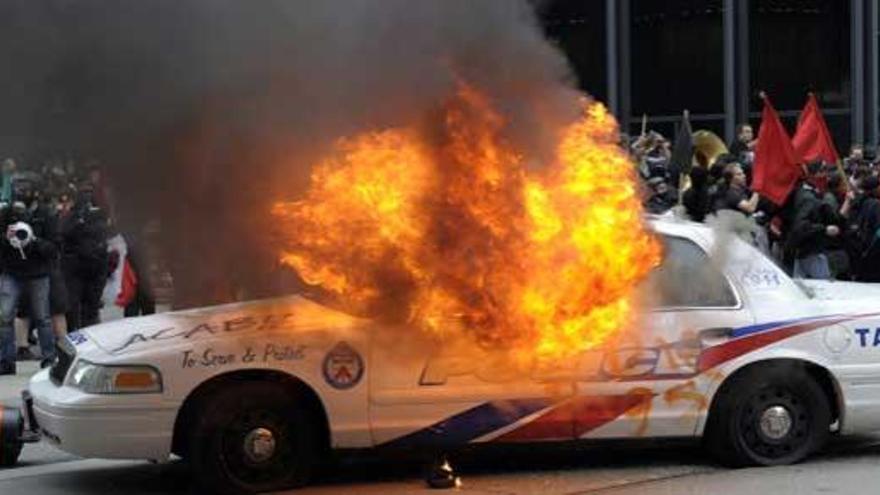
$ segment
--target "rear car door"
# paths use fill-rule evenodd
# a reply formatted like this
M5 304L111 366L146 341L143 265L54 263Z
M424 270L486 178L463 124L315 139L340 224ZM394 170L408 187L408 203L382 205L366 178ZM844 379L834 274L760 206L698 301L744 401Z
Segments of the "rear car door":
M734 328L752 324L755 318L745 305L736 287L695 238L672 235L660 235L664 245L664 260L642 287L641 314L636 325L616 347L583 355L575 384L578 407L575 412L575 435L580 438L690 436L694 434L699 417L709 406L705 391L709 382L720 378L708 373L699 373L699 358L703 349L729 339Z

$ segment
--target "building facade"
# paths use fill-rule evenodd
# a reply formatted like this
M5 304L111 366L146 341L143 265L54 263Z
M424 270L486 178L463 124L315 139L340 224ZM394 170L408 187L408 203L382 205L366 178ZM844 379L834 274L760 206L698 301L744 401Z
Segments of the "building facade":
M863 143L874 149L878 143L878 24L880 20L880 0L549 0L537 5L546 34L568 55L581 88L609 106L627 133L639 133L643 117L650 127L672 137L685 109L689 110L694 129L710 129L730 143L740 122L759 123L762 103L758 93L767 92L791 133L809 92L816 93L840 152L844 154L851 143Z

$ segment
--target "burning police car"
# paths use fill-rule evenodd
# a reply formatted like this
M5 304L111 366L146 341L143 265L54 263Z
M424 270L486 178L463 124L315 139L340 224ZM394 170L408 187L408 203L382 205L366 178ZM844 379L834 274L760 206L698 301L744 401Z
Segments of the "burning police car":
M513 367L504 353L433 342L421 334L340 313L299 297L238 304L115 321L75 333L59 345L59 357L52 367L32 377L21 411L5 408L2 417L2 464L13 465L24 442L43 438L61 449L84 457L165 460L173 453L187 459L200 483L211 491L253 492L303 484L321 457L330 449L431 447L448 448L474 443L648 437L703 437L708 448L729 465L775 465L796 462L820 448L830 433L846 434L880 429L880 311L873 300L815 299L750 246L736 239L718 239L711 230L693 224L655 220L652 227L665 244L665 260L651 276L663 289L625 344L579 354L570 359Z

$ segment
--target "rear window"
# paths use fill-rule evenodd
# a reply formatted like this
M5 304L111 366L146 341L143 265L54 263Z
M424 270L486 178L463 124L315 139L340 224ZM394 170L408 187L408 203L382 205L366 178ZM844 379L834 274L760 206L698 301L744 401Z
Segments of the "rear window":
M644 296L650 305L656 309L675 308L725 308L737 306L737 298L729 282L720 269L709 257L701 247L688 239L671 236L661 236L664 247L664 259L661 265L651 273L644 287Z

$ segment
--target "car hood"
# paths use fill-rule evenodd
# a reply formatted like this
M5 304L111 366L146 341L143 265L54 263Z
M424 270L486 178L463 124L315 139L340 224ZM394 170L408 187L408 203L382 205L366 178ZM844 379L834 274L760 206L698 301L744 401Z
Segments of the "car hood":
M216 339L233 338L259 332L300 332L330 329L340 330L363 325L366 321L329 308L298 296L291 296L282 298L254 301L164 313L153 315L112 321L87 328L80 332L106 352L115 355L146 351L157 348L168 348L180 344Z
M851 301L872 300L876 308L876 302L880 296L880 284L874 283L845 282L841 281L812 280L797 280L797 282L808 294L813 299L827 301Z

